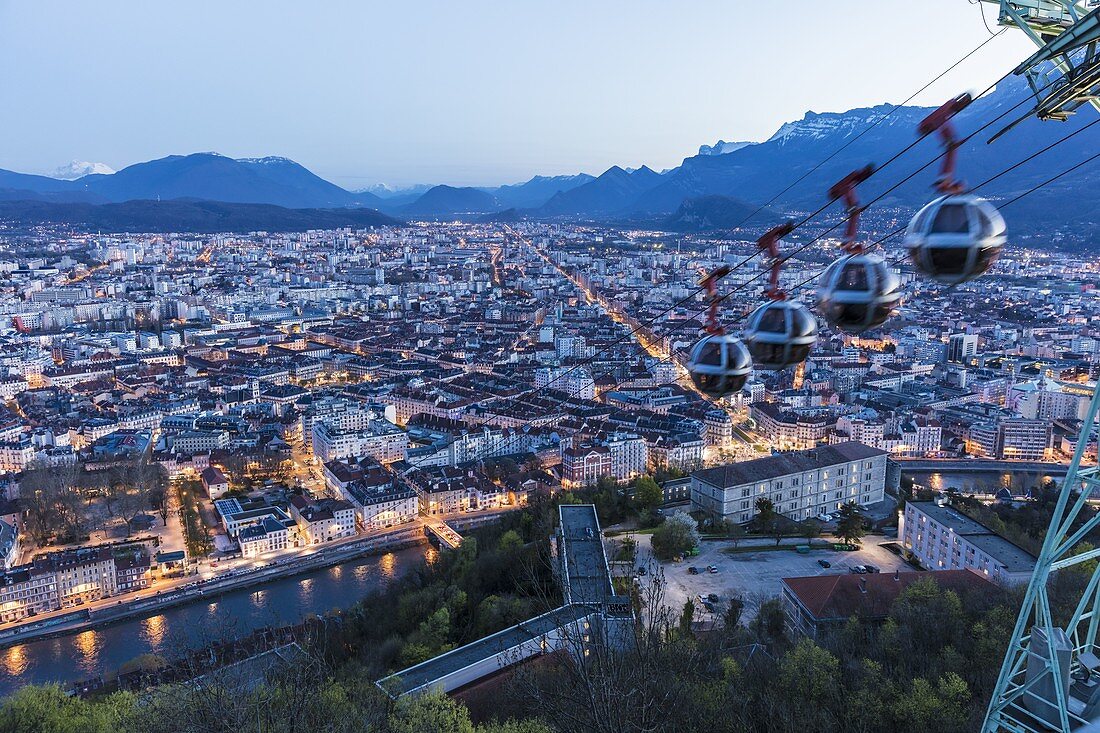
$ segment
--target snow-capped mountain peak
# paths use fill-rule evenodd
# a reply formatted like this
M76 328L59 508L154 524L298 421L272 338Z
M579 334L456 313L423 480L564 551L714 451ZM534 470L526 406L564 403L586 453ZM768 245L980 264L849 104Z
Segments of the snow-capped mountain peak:
M868 128L876 123L911 125L914 118L924 114L923 108L903 107L893 114L894 106L885 104L873 107L856 109L840 113L816 113L809 110L801 120L783 124L767 142L778 142L782 144L795 139L819 139L838 134L845 136Z
M266 157L244 158L235 159L239 162L255 164L278 164L295 163L288 158L280 156L264 156Z
M86 175L95 174L109 175L115 172L112 168L103 163L73 160L66 165L59 167L49 174L50 177L63 180L74 180Z

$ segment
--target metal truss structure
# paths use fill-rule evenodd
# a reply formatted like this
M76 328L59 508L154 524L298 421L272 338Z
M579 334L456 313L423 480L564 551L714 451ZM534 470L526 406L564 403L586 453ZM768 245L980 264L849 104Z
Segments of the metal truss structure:
M1093 721L1100 720L1100 661L1096 635L1100 624L1100 565L1095 570L1073 612L1066 618L1055 618L1048 593L1053 573L1072 566L1095 562L1100 556L1100 548L1081 551L1081 541L1100 524L1100 511L1091 504L1100 498L1100 470L1092 458L1090 466L1083 465L1094 439L1095 422L1100 412L1100 383L1089 406L1066 478L1060 489L1056 507L1021 608L982 730L986 733L1038 733L1045 730L1064 733L1100 730Z
M1100 0L982 0L999 6L998 21L1001 25L1020 29L1040 48L1013 71L1018 75L1025 75L1037 100L1036 108L1029 113L1045 120L1065 120L1086 102L1100 111L1100 57L1097 53L1097 43L1100 39Z

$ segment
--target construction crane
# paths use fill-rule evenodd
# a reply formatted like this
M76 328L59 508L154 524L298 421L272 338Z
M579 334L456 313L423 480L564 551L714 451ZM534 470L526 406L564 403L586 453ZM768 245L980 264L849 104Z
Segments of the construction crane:
M1058 617L1053 610L1049 594L1051 580L1055 572L1100 559L1100 549L1081 550L1081 541L1100 525L1100 515L1089 504L1100 497L1100 467L1084 464L1100 413L1100 381L1088 408L1065 481L1060 487L1055 509L1019 613L982 728L983 733L1100 732L1100 660L1096 637L1100 624L1100 565L1094 571L1069 617ZM982 0L999 5L999 24L1020 29L1040 48L1013 71L1026 78L1037 101L1033 109L1000 132L996 137L1032 115L1042 120L1063 121L1086 103L1100 111L1100 55L1096 54L1100 33L1100 0Z

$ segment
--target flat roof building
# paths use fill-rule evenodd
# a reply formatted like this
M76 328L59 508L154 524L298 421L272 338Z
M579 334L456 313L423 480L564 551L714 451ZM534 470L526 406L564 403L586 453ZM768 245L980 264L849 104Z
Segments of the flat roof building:
M928 570L971 569L999 583L1014 584L1028 581L1034 570L1036 558L1030 553L997 534L979 522L950 507L927 502L908 502L899 520L899 542L907 553Z

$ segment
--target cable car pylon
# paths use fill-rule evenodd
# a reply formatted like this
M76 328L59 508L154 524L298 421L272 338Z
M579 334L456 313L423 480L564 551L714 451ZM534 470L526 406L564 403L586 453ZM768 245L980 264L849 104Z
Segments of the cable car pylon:
M1100 412L1100 382L1093 394L1065 481L1060 488L1054 513L1032 576L1011 639L982 729L983 733L1059 731L1100 731L1100 702L1100 650L1097 646L1097 632L1100 627L1100 566L1093 573L1073 613L1067 620L1054 617L1049 594L1051 575L1057 571L1100 558L1100 548L1072 554L1084 538L1100 524L1100 513L1093 512L1088 502L1100 498L1100 467L1082 465ZM1082 516L1087 517L1075 530Z

